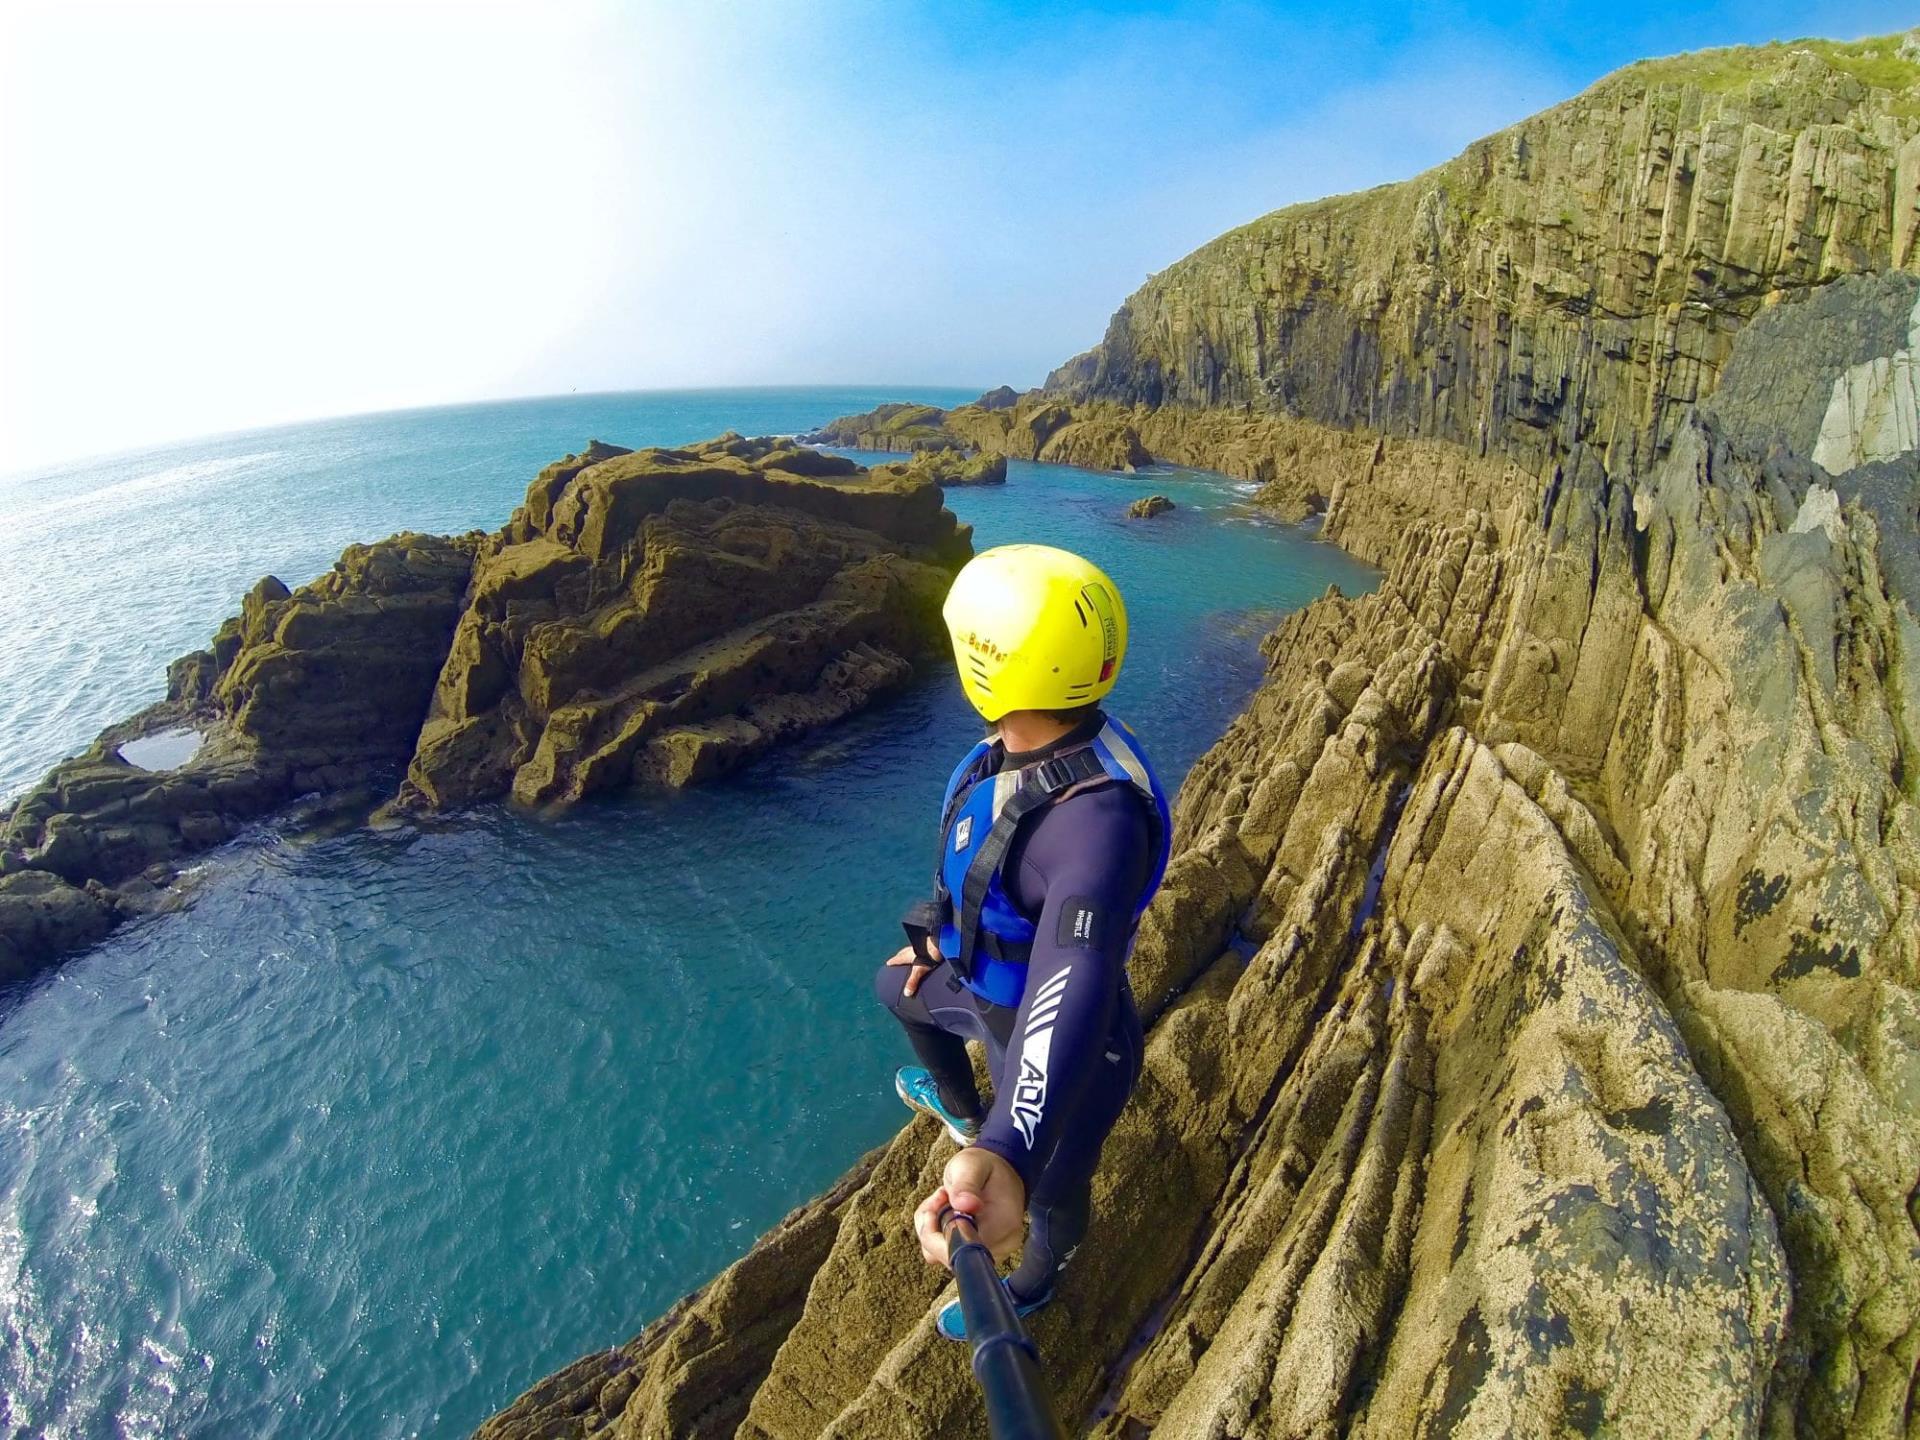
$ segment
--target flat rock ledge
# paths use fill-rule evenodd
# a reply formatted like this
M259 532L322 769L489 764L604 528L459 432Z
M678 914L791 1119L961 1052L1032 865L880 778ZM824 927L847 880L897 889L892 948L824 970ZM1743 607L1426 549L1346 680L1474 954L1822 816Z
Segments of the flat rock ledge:
M864 467L790 442L728 435L698 446L632 452L597 442L542 471L502 530L451 537L407 533L348 549L330 572L297 589L263 578L209 645L169 666L167 700L109 729L0 814L0 983L24 977L59 955L95 942L121 920L177 902L179 867L263 818L297 803L306 818L433 812L504 796L544 807L633 786L681 787L717 777L776 742L834 722L907 683L917 659L944 641L937 610L952 573L972 551L926 466ZM120 747L175 728L196 732L198 746L171 770L130 765Z

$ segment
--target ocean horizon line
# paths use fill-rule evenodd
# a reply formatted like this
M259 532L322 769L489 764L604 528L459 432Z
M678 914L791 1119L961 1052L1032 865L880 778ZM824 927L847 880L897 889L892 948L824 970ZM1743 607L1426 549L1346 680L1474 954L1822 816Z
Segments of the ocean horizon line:
M0 466L0 489L16 481L50 478L66 471L103 462L330 423L351 423L494 406L532 405L565 400L590 400L626 396L765 394L786 392L891 391L912 399L916 392L969 392L983 395L992 385L871 382L809 382L786 384L775 383L666 386L576 390L408 405L305 416L159 439L70 456Z

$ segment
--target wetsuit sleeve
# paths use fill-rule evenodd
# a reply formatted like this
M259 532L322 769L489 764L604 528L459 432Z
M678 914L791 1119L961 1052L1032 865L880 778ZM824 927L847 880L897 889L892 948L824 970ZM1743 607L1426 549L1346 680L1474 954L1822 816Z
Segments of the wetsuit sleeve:
M1028 840L1019 867L1017 902L1028 915L1038 912L1025 989L992 1108L977 1143L1010 1161L1030 1191L1082 1094L1100 1077L1115 1019L1134 914L1151 866L1151 833L1141 800L1125 786L1109 785L1068 797L1043 812Z

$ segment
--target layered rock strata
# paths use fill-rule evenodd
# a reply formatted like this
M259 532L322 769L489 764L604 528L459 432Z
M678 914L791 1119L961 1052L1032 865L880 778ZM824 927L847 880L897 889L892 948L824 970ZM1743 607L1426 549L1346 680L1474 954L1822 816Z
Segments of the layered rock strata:
M544 470L500 532L452 538L410 534L348 549L331 572L296 590L263 578L211 643L170 666L168 700L111 729L18 800L0 827L0 980L22 976L57 954L95 941L121 917L168 902L177 865L301 796L362 813L389 798L405 809L435 810L502 795L542 806L633 785L681 786L711 778L778 740L832 722L904 683L918 654L943 639L937 608L952 572L971 550L927 464L865 470L849 461L782 441L727 436L691 449L631 452L597 444ZM156 772L128 762L120 747L172 725L198 732L199 748L178 768Z
M1740 324L1777 297L1853 273L1906 266L1913 257L1920 196L1920 110L1912 101L1913 63L1896 39L1849 47L1809 42L1643 63L1612 75L1582 95L1471 146L1457 158L1408 182L1285 209L1223 236L1150 279L1116 314L1101 345L1054 373L1048 391L1150 405L1243 406L1346 428L1453 441L1480 453L1507 453L1532 468L1586 443L1616 472L1645 468L1682 424L1688 406L1714 388Z
M1143 1081L1103 1155L1092 1232L1034 1327L1069 1432L1106 1436L1913 1435L1920 1331L1920 455L1910 360L1920 280L1888 270L1910 261L1920 45L1774 47L1636 67L1409 185L1270 217L1159 276L1048 392L949 411L939 425L971 449L1080 462L1145 453L1244 473L1386 571L1372 596L1327 595L1270 636L1266 682L1181 789L1176 855L1130 962L1149 1036ZM751 1312L754 1340L729 1355L730 1408L662 1425L679 1383L668 1366L622 1378L685 1319L581 1363L492 1422L488 1436L963 1436L984 1429L965 1355L931 1331L942 1278L919 1262L907 1218L951 1151L924 1118L793 1221L820 1257L804 1286L769 1253L783 1229L675 1313Z

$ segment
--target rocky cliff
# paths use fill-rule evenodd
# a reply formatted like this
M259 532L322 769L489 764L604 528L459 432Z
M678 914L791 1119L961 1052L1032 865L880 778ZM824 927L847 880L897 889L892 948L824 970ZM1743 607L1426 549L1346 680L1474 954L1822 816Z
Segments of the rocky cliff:
M1600 450L1616 471L1643 467L1682 424L1687 407L1714 387L1741 323L1770 301L1841 275L1904 265L1912 258L1920 177L1920 112L1912 93L1914 45L1895 39L1856 47L1810 42L1649 62L1619 72L1572 100L1471 146L1456 159L1408 182L1283 210L1226 235L1156 275L1117 312L1101 345L1055 372L1049 391L1149 404L1244 405L1326 424L1447 440L1535 465L1582 442Z
M922 651L945 645L938 604L971 542L941 502L942 457L872 470L784 441L727 436L690 449L630 451L597 444L544 470L501 531L454 538L409 534L348 549L331 572L296 590L263 578L207 648L173 662L167 701L107 730L84 754L62 763L0 819L0 981L20 977L59 953L95 941L122 917L171 902L178 864L291 802L361 814L390 797L399 809L436 810L502 795L544 806L633 785L681 786L711 778L779 740L840 718L904 683ZM199 747L173 768L149 769L128 758L138 737L172 729L192 734Z
M1180 792L1177 854L1130 962L1149 1037L1144 1079L1104 1154L1093 1231L1035 1330L1070 1430L1104 1436L1915 1435L1920 1402L1920 450L1920 281L1911 275L1920 86L1912 39L1842 47L1810 43L1639 65L1405 185L1278 213L1157 275L1042 393L946 413L939 428L979 451L1100 463L1137 454L1254 475L1287 512L1325 511L1325 533L1384 566L1382 587L1358 601L1330 593L1268 637L1266 681ZM482 1429L483 1436L963 1436L983 1429L964 1355L931 1331L941 1281L919 1261L907 1221L950 1149L921 1119L633 1341L563 1370Z

